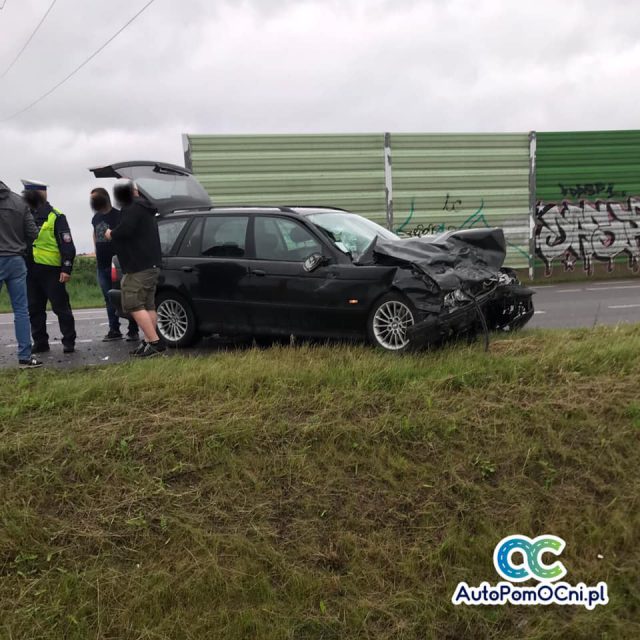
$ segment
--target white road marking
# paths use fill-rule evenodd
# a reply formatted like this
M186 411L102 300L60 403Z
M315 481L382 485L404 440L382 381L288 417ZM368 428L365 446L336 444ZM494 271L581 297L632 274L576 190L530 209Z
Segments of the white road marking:
M76 340L76 343L91 343L95 341L91 339L84 339L82 340ZM5 346L8 348L15 348L19 346L16 344L9 344ZM56 345L60 343L58 343L54 341L54 345Z
M560 293L569 293L580 292L583 290L581 289L561 289L563 290L558 290L555 292Z
M627 285L625 286L613 286L607 287L607 290L612 289L610 290L631 289L640 289L640 285ZM588 291L600 291L604 288L602 287L592 287L585 289Z
M548 312L541 310L537 310L533 313L536 315L541 314L545 314Z
M628 285L630 281L626 281L622 280L624 281L603 281L595 282L591 283L592 286L597 287L597 286L604 287L611 285Z
M629 304L625 305L614 305L607 307L610 309L616 310L622 309L639 308L640 304Z
M89 321L98 320L103 318L103 316L95 316L89 317L76 318L77 321ZM0 326L13 326L15 322L11 321L9 322L0 322ZM49 327L49 325L58 325L57 320L51 320L46 323ZM102 323L101 326L105 326L109 323Z

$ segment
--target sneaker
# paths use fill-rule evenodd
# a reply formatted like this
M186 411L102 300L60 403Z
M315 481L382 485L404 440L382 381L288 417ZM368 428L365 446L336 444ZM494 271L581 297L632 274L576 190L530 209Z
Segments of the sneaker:
M109 331L106 335L102 340L104 342L108 342L113 341L120 340L124 337L120 331L110 330Z
M148 358L157 356L161 355L166 351L166 347L159 341L155 343L146 343L144 350L140 353L135 356L137 357L144 358Z
M43 366L43 363L32 356L31 358L24 360L19 360L19 367L22 369L33 369L38 368Z
M130 355L133 356L138 356L143 352L147 345L146 341L142 340L136 348L132 351L130 351Z
M66 354L70 354L75 352L75 345L64 345L63 348L63 353Z
M31 350L32 354L44 353L50 351L50 347L48 343L43 343L41 344L35 344L33 345Z
M139 334L136 332L128 332L126 337L126 341L128 342L132 342L140 340L139 339Z

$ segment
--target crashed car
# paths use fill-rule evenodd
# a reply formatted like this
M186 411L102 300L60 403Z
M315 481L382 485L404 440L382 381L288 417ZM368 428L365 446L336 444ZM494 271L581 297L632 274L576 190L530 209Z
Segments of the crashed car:
M186 347L203 335L270 337L363 338L387 352L400 352L439 344L452 338L488 336L490 331L511 331L524 326L533 314L532 291L520 284L514 271L503 267L506 251L502 229L455 230L431 239L419 238L402 239L370 220L338 208L297 206L212 206L206 193L187 169L163 163L136 162L92 169L97 177L126 177L136 180L141 194L157 207L163 259L157 294L158 331L169 346ZM115 261L111 299L120 309L119 268Z

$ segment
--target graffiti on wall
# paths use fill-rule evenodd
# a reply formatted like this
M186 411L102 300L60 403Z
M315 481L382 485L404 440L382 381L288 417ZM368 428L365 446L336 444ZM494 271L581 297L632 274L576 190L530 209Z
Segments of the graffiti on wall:
M450 193L447 193L445 203L442 209L448 211L455 211L458 206L462 206L462 200L459 199L455 200L451 199Z
M483 199L481 199L480 205L476 211L470 215L459 225L440 223L418 224L410 228L407 228L415 214L415 199L412 199L410 211L408 217L401 225L396 228L396 233L402 233L411 237L420 237L428 235L434 235L448 231L476 228L481 227L489 228L493 227L489 223L484 213L485 204ZM462 200L452 200L448 193L442 210L451 211L456 211L456 207L462 206ZM519 246L506 239L506 244L516 252L520 254L529 260L529 253L525 251Z
M450 224L446 225L445 222L424 224L418 224L410 228L407 228L413 219L416 212L415 199L412 199L409 214L406 220L394 230L397 233L403 233L412 237L420 237L426 235L434 235L448 231L472 227L479 222L489 227L483 214L484 206L484 201L481 201L480 207L459 226ZM450 212L455 212L457 208L462 206L462 200L458 199L454 200L448 192L442 210Z
M552 276L554 261L563 265L565 271L573 271L577 262L582 259L584 272L589 275L593 274L595 261L605 262L609 272L614 271L616 259L626 256L629 269L636 273L640 267L640 198L634 197L622 202L615 202L600 200L593 202L582 200L578 205L569 202L553 203L539 202L536 207L536 225L535 240L536 254L545 263L545 276Z
M579 184L568 186L561 184L558 185L563 197L570 196L572 200L579 200L584 197L595 198L595 197L621 200L627 197L626 191L615 192L615 183L588 183L586 184Z

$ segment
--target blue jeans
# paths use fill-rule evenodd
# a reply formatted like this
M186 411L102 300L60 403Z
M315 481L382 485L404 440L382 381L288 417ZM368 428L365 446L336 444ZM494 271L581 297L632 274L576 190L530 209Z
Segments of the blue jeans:
M18 360L27 360L31 358L31 331L29 318L26 281L27 275L27 268L24 258L20 256L0 256L0 290L5 282L6 284L14 314L14 321L15 333L18 344Z
M110 331L120 332L120 319L115 308L110 301L108 293L112 287L111 274L111 267L97 267L97 279L105 301L109 324ZM138 332L137 324L133 320L129 320L128 333L134 334Z

